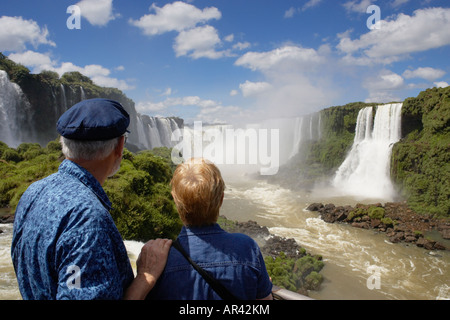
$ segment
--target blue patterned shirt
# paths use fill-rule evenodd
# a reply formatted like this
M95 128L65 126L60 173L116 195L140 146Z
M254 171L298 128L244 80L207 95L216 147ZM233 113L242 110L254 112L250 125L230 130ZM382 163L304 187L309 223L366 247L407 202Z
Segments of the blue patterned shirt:
M60 166L58 172L31 185L22 196L16 209L11 254L21 294L24 299L121 299L125 289L131 282L134 276L123 241L110 215L111 203L100 184L88 171L69 160L64 160Z
M264 298L271 294L272 286L260 249L256 242L246 235L238 233L227 233L217 224L201 227L183 227L178 237L182 246L194 261L224 285L233 295L242 300L251 300ZM170 250L167 263L163 273L146 299L177 300L219 300L220 296L213 290L203 278L190 264L178 250L173 247Z

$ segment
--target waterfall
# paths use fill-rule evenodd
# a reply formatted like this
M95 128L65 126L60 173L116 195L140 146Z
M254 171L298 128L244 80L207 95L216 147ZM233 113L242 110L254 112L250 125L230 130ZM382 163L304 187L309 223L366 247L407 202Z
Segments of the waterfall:
M80 86L80 101L86 100L86 95L82 86Z
M19 85L10 81L6 71L0 70L0 140L14 148L25 142L38 143L44 146L50 141L57 138L55 126L57 119L69 108L80 101L87 98L83 86L75 87L69 85L47 86L42 90L28 92L31 96L30 101L34 101L32 106ZM171 136L182 124L182 119L166 118L159 118L139 115L135 113L134 104L124 105L130 110L131 122L130 129L132 133L128 141L141 149L151 149L157 147L173 147L178 141L171 141Z
M136 114L137 140L139 141L131 141L134 143L141 149L152 149L158 147L173 147L178 142L180 127L176 121L172 118L168 118L150 117L151 116ZM172 142L172 137L173 133L176 136Z
M0 140L13 147L17 147L23 141L33 134L33 128L31 125L30 121L32 117L30 104L17 83L10 82L9 78L6 72L0 69Z
M352 148L344 161L337 171L332 182L333 186L345 194L370 198L378 198L388 200L392 200L395 194L394 188L390 178L390 157L393 144L400 140L401 136L401 113L402 103L379 105L376 111L375 118L373 118L373 107L368 107L361 109L358 115L354 141Z
M302 145L305 142L316 141L321 139L321 117L320 112L317 112L300 117L290 120L293 124L293 133L291 142L288 141L290 150L287 159L289 159L295 156L301 151ZM284 126L283 124L280 124L280 128Z

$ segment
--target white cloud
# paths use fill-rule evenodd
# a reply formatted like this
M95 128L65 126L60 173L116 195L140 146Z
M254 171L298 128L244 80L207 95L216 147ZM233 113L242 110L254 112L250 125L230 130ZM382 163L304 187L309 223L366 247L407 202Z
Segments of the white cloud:
M447 82L443 81L439 82L435 82L434 85L439 88L445 88L449 86L449 84Z
M105 87L113 87L122 90L129 90L134 88L125 81L110 77L111 71L108 69L100 65L93 64L82 67L75 65L70 62L64 62L60 63L56 61L53 61L49 55L32 51L27 51L22 53L13 53L9 55L9 58L17 63L22 64L30 68L32 73L39 73L45 70L57 72L61 76L67 72L77 71L91 79L97 85Z
M230 96L237 96L239 94L238 90L233 89L233 90L230 91Z
M397 96L396 97L395 91L405 88L405 83L403 77L389 70L383 70L375 77L369 77L364 81L363 86L369 91L369 95L365 102L378 102L380 103L396 101L402 100Z
M394 20L388 21L381 21L381 28L372 30L362 36L358 39L352 40L347 35L342 37L337 47L341 52L347 55L344 59L345 61L362 65L367 65L375 63L382 63L386 64L401 60L413 53L441 47L450 44L450 8L431 8L416 10L412 16L404 14L399 14Z
M246 112L237 106L224 106L218 105L213 108L201 109L195 119L196 121L200 120L206 123L215 124L215 123L219 124L224 123L235 124L239 124L243 119L247 119L249 118Z
M137 111L143 113L147 113L151 112L164 110L170 107L179 106L195 106L203 108L208 108L215 107L220 104L212 100L204 100L197 96L187 96L183 97L169 97L165 100L159 102L145 101L137 103L136 108Z
M429 81L433 81L444 76L447 73L444 71L439 69L435 69L430 67L421 67L414 70L407 70L403 73L403 77L407 79L416 78L421 78L425 79Z
M223 39L227 42L233 42L234 40L234 34L231 34L227 36Z
M8 58L16 62L24 65L28 67L34 68L33 72L38 73L44 70L48 70L53 69L53 63L48 55L33 51L29 51L24 52L20 53L13 53L8 56Z
M194 59L204 58L215 59L228 56L232 56L231 50L217 50L223 44L216 29L209 25L198 26L204 24L211 20L217 20L221 19L221 13L216 7L208 7L203 10L184 2L178 1L161 7L159 7L154 4L149 8L156 13L142 16L139 20L134 20L130 19L129 23L141 29L145 34L150 36L157 35L172 31L177 31L178 33L173 44L173 48L177 57L184 56L188 56ZM241 49L250 46L245 43L234 44L233 49ZM234 41L234 34L230 34L224 37L224 41L230 43Z
M318 5L323 1L321 0L309 0L302 8L303 12L304 11L317 6Z
M208 25L199 27L180 32L176 38L173 47L177 57L188 55L194 59L203 58L217 59L222 57L231 55L229 51L216 51L216 49L221 43L217 30L211 26Z
M321 0L310 0L304 4L301 8L291 7L287 10L285 11L284 18L291 18L296 14L307 10L317 6L323 1Z
M243 66L255 71L257 70L262 71L274 68L280 68L284 66L293 67L304 69L309 69L322 61L322 59L316 50L309 48L305 48L287 45L268 52L248 52L239 58L234 64L238 66Z
M56 45L54 42L48 39L49 33L46 27L40 27L34 20L25 20L21 17L16 17L2 16L0 19L0 51L21 51L26 49L27 44L31 44L35 49L40 45L49 45L55 47Z
M348 1L345 3L343 5L346 10L350 12L365 13L366 13L367 8L375 2L377 0L362 0L358 2L357 0L351 0L353 1Z
M238 43L234 44L232 48L236 50L243 50L248 48L252 46L251 45L249 42L236 42Z
M410 1L411 0L395 0L392 4L393 7L395 8L400 6Z
M240 85L244 97L251 97L255 99L254 107L258 110L254 115L267 119L272 118L298 116L313 112L330 104L336 96L336 85L328 77L333 71L333 59L329 57L330 51L326 45L318 50L292 45L286 45L279 48L265 52L248 52L235 61L235 65L245 67L255 71L261 72L265 79L257 82L248 81Z
M285 11L284 18L292 18L298 10L298 9L294 7L290 7L289 9Z
M270 83L264 82L251 82L247 80L247 81L239 86L242 92L242 95L245 97L256 95L260 93L262 93L266 91L272 87Z
M148 36L160 34L171 31L178 31L178 32L192 28L196 26L200 23L204 23L212 19L221 19L221 12L216 7L209 7L202 10L195 7L196 6L179 1L169 4L167 4L163 7L157 7L154 3L149 9L155 11L155 14L150 14L142 16L139 20L132 20L128 21L133 25L140 28Z
M112 4L113 0L83 0L75 4L80 7L81 15L89 21L89 23L95 26L105 26L110 21L115 19L117 17L113 13L113 6Z
M169 97L164 100L159 102L145 101L138 102L136 105L136 111L142 114L154 114L158 112L162 114L170 114L169 108L174 107L196 107L201 109L197 111L193 111L194 117L191 118L187 117L183 120L187 122L196 121L203 121L209 123L225 123L223 122L235 123L243 118L244 112L240 107L234 106L224 106L219 102L208 99L203 99L198 96L186 96L184 97Z

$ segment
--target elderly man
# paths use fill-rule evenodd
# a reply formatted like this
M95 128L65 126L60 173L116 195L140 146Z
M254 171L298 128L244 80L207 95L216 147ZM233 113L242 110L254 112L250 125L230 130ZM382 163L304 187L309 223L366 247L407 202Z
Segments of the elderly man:
M152 240L144 245L137 263L137 275L135 279L123 241L109 213L111 203L102 187L106 179L118 171L121 162L127 128L130 122L129 115L118 102L105 99L92 99L83 101L75 105L62 115L57 124L57 129L61 136L62 149L66 158L61 164L57 173L32 184L23 195L16 209L11 254L21 294L24 299L143 299L152 288L164 268L171 241L162 239Z

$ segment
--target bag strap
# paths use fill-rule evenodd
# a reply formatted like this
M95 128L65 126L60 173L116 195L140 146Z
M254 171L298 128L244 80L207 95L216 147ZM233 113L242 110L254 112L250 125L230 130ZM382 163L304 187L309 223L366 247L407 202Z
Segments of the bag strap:
M190 257L182 247L177 238L177 240L172 243L172 246L178 250L190 263L202 276L214 290L223 300L237 300L237 298L232 294L218 281L214 278L206 271L196 264Z

